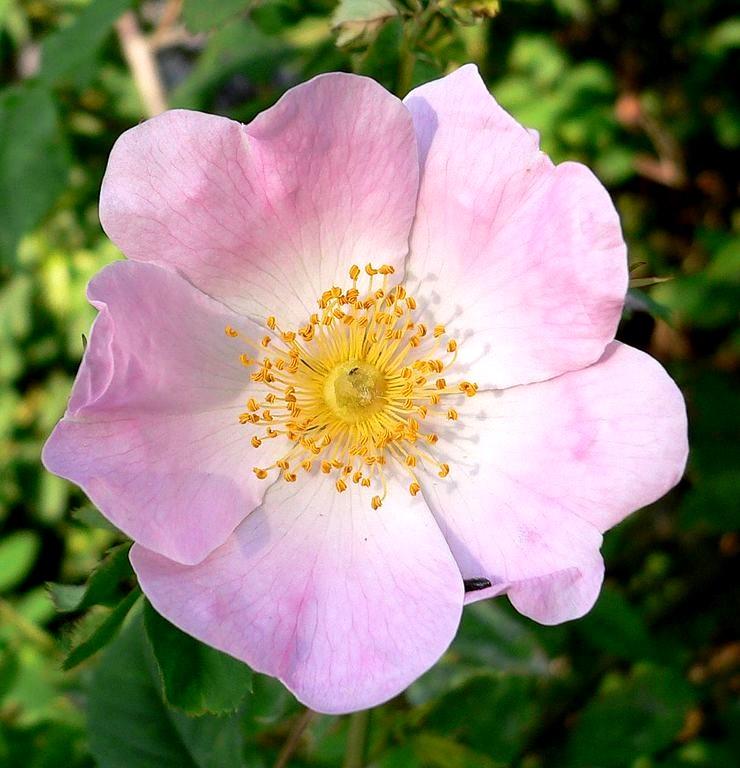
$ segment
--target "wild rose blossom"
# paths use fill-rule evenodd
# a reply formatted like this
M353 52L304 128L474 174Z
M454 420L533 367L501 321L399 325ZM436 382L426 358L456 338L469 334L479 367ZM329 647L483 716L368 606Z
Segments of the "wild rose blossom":
M475 68L467 66L398 100L370 79L344 74L323 75L293 89L249 125L196 112L170 111L124 133L113 149L101 192L100 217L106 232L129 259L104 268L89 284L89 299L99 311L66 413L44 448L47 468L79 485L110 520L135 541L130 557L144 591L157 610L186 632L281 680L309 707L332 714L370 707L398 693L439 658L455 636L464 603L503 594L525 615L548 625L579 617L591 608L602 584L601 534L634 510L659 498L681 478L687 453L685 410L680 393L658 362L614 340L627 285L627 258L617 214L604 188L587 168L574 162L556 166L538 148L537 136L521 127L490 97Z

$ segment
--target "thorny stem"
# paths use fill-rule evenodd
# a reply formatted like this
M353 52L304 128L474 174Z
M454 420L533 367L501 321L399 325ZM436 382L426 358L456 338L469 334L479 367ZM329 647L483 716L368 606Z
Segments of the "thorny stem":
M350 715L349 727L346 744L345 759L344 757L343 768L363 768L364 762L365 744L370 715L370 710L364 710Z
M14 626L26 640L45 651L53 651L55 648L55 643L52 637L23 616L11 603L4 599L0 599L0 624L5 624Z
M274 768L286 768L290 759L295 751L304 732L316 713L307 708L296 721L274 765Z

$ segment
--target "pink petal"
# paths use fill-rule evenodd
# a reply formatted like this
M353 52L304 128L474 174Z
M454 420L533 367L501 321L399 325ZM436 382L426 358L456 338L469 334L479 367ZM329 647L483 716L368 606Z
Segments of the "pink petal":
M418 208L411 243L409 290L433 313L433 322L443 324L461 340L459 362L470 366L470 374L482 387L504 387L541 380L594 363L614 336L627 287L627 261L618 216L606 190L586 167L572 162L555 167L538 148L537 138L522 127L491 98L472 64L447 77L414 89L405 100L414 117L423 165Z
M342 713L374 706L397 694L441 657L457 630L463 602L461 575L426 505L391 481L387 497L379 511L372 510L366 490L353 485L340 496L331 479L323 475L301 476L296 484L276 483L266 495L264 505L251 514L222 547L200 564L189 568L169 561L136 545L130 556L144 593L162 615L200 640L245 661L256 670L279 677L306 706L324 713Z
M323 75L288 91L275 106L261 114L248 127L225 118L187 111L170 111L126 132L113 147L101 194L100 218L107 233L129 258L171 265L201 289L239 311L254 316L278 315L289 325L305 322L323 291L344 279L351 264L386 263L401 267L408 248L408 237L415 209L418 180L417 150L411 117L400 101L370 79L341 73Z
M46 468L80 485L108 519L138 542L177 561L195 564L220 544L260 501L265 487L251 472L254 451L249 443L251 427L239 425L238 417L248 396L249 373L238 360L245 347L240 340L225 336L226 324L258 334L257 329L168 270L134 262L118 262L106 268L91 281L87 294L99 311L69 403L68 411L45 445L43 459Z
M465 578L485 577L493 583L492 592L507 591L514 605L523 613L546 624L582 616L594 602L601 584L600 534L637 509L659 498L681 479L687 456L687 426L683 399L675 384L655 360L635 349L613 341L598 364L545 382L500 391L479 393L469 405L478 418L460 420L440 450L449 454L450 476L444 480L431 479L422 484L425 497L436 516ZM470 600L488 595L472 592Z

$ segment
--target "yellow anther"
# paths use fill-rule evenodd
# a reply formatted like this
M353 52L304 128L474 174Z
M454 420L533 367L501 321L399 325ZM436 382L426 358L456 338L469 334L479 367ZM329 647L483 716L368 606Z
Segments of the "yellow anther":
M395 268L390 265L381 265L377 271L384 275L390 275L395 272Z
M247 407L249 411L254 412L255 412L260 409L258 408L260 407L258 403L254 398L250 398L247 403Z
M276 466L281 469L285 470L289 469L289 463L286 459L283 459L276 461Z
M239 416L239 423L242 424L246 424L251 422L251 418L249 413L241 413Z
M409 491L412 496L416 496L419 492L421 489L419 483L415 482L412 482L409 487Z
M253 470L254 474L256 475L258 479L266 479L268 476L268 472L264 469L256 467L254 467Z
M342 492L343 492L347 489L347 485L344 479L340 478L336 480L335 485L337 491L341 493Z
M373 276L378 274L378 270L372 267L373 266L369 263L365 265L365 271L369 276Z
M265 335L262 339L260 343L263 348L267 348L268 346L271 342L271 337L267 335Z
M355 281L359 276L361 272L360 268L356 265L352 265L349 271L349 275L352 280Z
M237 333L239 332L229 325L228 324L225 328L225 334L229 337L233 338L238 337L239 333Z
M271 330L274 330L276 326L276 318L273 316L271 316L267 318L266 323L267 327Z
M241 354L239 359L240 359L241 364L246 367L250 366L253 362L248 356L249 355L242 353L244 354Z
M322 461L320 466L322 473L328 474L332 471L332 466L330 462L326 460L325 460L323 461Z
M474 383L464 381L459 384L459 388L461 392L465 393L468 397L472 397L477 393L478 389L478 385Z
M447 418L450 420L456 421L458 418L458 412L454 408L450 408L447 412Z
M442 478L446 477L450 471L450 466L446 463L441 463L439 466L438 476Z
M262 440L260 440L257 436L253 436L251 439L251 445L255 448L259 448L262 444Z
M457 341L454 339L450 339L448 342L447 347L447 351L451 353L455 352L457 350L458 344L457 346Z
M433 335L436 339L445 334L446 330L444 325L436 325L433 332Z
M373 510L378 510L382 505L382 501L381 497L376 495L372 497L371 504Z
M444 378L440 378L435 381L435 386L438 390L442 390L446 388L447 386L446 380Z

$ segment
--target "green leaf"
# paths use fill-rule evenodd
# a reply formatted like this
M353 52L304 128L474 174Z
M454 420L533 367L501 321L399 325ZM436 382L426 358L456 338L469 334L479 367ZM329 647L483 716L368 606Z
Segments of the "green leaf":
M655 655L656 649L643 619L634 607L615 589L607 586L602 591L596 604L589 614L579 621L575 628L594 647L607 652L619 658L636 660L640 659L651 658Z
M56 106L49 92L39 87L15 87L0 94L0 208L2 212L2 225L0 229L0 263L13 263L17 245L22 236L34 228L54 203L66 184L69 167L67 151L59 132Z
M88 718L91 751L99 768L239 768L243 765L241 739L238 716L219 717L208 715L192 718L167 707L161 696L156 665L145 632L141 614L137 612L118 637L105 652L94 674L89 694Z
M136 588L113 609L105 619L89 637L72 649L62 664L63 669L67 671L77 666L108 644L116 634L131 609L141 594L140 588Z
M341 0L332 17L332 28L338 33L336 45L343 46L358 42L368 42L384 22L398 14L397 10L390 0Z
M128 557L131 544L126 543L113 548L106 557L91 575L86 585L82 586L76 586L50 583L49 589L53 603L59 612L66 612L84 610L95 605L110 605L119 595L119 587L123 581L133 576L133 572Z
M410 687L406 695L413 704L424 704L444 695L452 689L465 684L480 673L494 670L538 678L549 676L550 660L525 621L496 602L490 600L478 602L466 607L458 634L448 654Z
M597 768L621 768L642 757L649 757L670 745L681 729L688 711L694 702L694 694L687 682L675 671L654 666L637 667L630 677L614 677L599 697L587 705L571 734L568 744L569 764Z
M251 691L252 671L247 665L206 645L184 633L158 614L147 601L144 611L145 626L160 673L166 701L190 714L220 714L236 710L242 702L247 692Z
M116 20L131 6L133 0L95 0L84 7L72 24L48 36L42 43L40 80L48 85L55 85L61 82L70 81L77 85L86 85L94 73L94 61L97 53Z
M494 756L509 765L524 747L528 736L533 732L539 721L540 711L538 704L541 699L537 678L491 672L485 672L471 679L464 685L450 692L437 702L424 721L424 731L446 736L453 735L456 742L461 742L477 752ZM491 727L491 715L495 716L495 728Z
M495 761L484 753L478 752L458 743L450 738L433 734L421 733L414 738L413 745L419 764L428 768L504 768L504 763ZM489 730L490 728L490 712L489 714ZM401 763L396 764L400 767Z
M107 520L97 508L90 504L87 504L71 512L72 517L79 522L91 528L98 528L118 533L120 533L119 529Z
M204 32L221 25L236 15L247 10L256 4L256 0L220 0L216 3L211 0L186 0L183 9L183 18L187 27L194 32Z
M32 531L18 531L10 534L0 541L0 593L8 591L19 585L26 577L35 563L40 547L40 540L38 534Z

